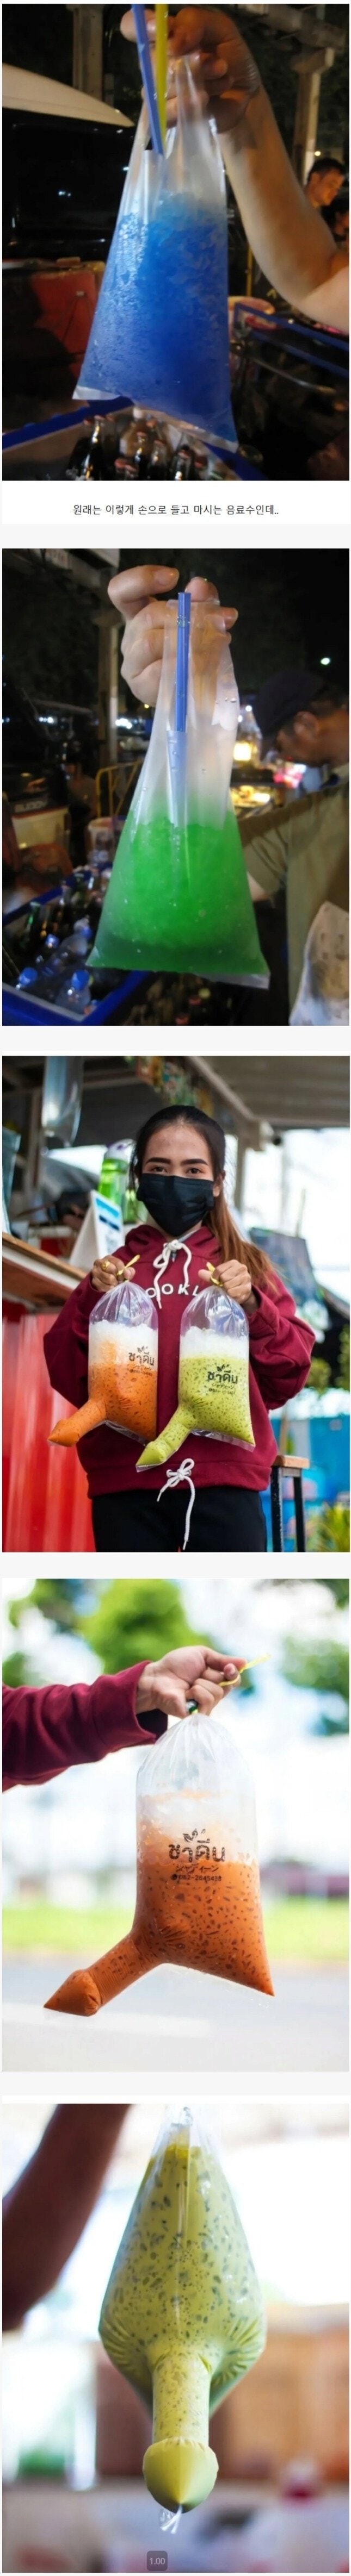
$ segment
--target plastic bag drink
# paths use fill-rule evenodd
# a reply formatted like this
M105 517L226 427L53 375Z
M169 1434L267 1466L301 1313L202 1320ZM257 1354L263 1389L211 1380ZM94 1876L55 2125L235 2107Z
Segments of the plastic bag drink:
M164 156L148 148L148 114L144 106L136 135L117 222L76 393L77 397L126 399L201 432L209 443L214 441L236 450L237 441L231 406L229 359L227 230L226 190L222 159L214 125L203 117L188 65L184 61L177 74L178 123L168 131Z
M202 2502L214 2486L218 2466L215 2451L209 2447L209 2417L228 2391L260 2357L266 2338L262 2297L242 2225L215 2149L188 2111L161 2133L133 2206L105 2294L99 2330L106 2352L139 2394L153 2406L152 2440L143 2459L144 2480L153 2496L166 2507L187 2509Z
M119 842L114 874L110 880L89 966L90 973L114 964L122 971L133 966L140 971L194 973L213 979L232 979L240 983L268 983L260 948L236 815L230 804L221 829L190 816L182 828L172 821L166 810L152 818L136 822L136 798L128 814Z
M88 1400L79 1410L57 1424L51 1435L52 1443L70 1447L102 1423L139 1441L144 1438L146 1424L151 1431L156 1429L157 1409L158 1329L156 1308L151 1295L137 1287L134 1280L126 1280L96 1303L89 1322L88 1369Z
M164 1462L181 1446L189 1432L255 1445L251 1422L249 1392L249 1331L244 1311L217 1286L195 1294L182 1318L180 1341L178 1388L179 1399L176 1411L162 1432L148 1445L138 1461L138 1471Z
M50 2001L52 2008L89 2016L158 1964L169 1962L209 1973L272 1995L273 1991L265 1943L261 1903L254 1795L250 1774L233 1743L230 1729L215 1718L188 1717L175 1727L144 1757L137 1778L137 1893L132 1931L88 1970L73 1973Z
M260 947L236 816L229 795L233 756L239 713L239 700L221 606L211 601L202 606L192 600L186 720L182 733L177 728L177 667L178 605L172 601L166 610L162 670L150 745L119 843L89 963L91 971L113 967L194 972L250 984L267 985L268 975Z

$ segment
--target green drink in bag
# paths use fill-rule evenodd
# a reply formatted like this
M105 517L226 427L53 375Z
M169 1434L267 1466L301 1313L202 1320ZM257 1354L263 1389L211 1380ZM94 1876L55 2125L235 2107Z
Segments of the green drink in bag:
M137 1461L138 1472L166 1463L188 1437L199 1434L255 1446L250 1410L249 1379L249 1333L245 1311L226 1295L219 1282L204 1290L196 1291L182 1318L180 1337L177 1409L163 1429L149 1442Z
M109 968L191 972L267 986L268 976L259 941L237 821L229 791L239 711L239 702L223 615L216 601L198 605L188 594L166 610L162 672L150 746L119 844L90 962L92 971ZM181 651L185 607L188 611L188 664L185 674Z
M209 2417L228 2391L258 2359L265 2345L265 2330L262 2297L240 2218L213 2145L187 2110L158 2139L131 2212L103 2302L99 2328L105 2351L135 2389L153 2408L153 2435L143 2460L144 2477L151 2493L164 2507L189 2509L203 2501L213 2488L217 2473L216 2452L208 2445Z

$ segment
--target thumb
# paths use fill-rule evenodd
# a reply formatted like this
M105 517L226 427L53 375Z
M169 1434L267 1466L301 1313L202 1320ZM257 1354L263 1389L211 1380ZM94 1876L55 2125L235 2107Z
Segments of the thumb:
M219 603L219 595L217 590L212 583L200 577L192 577L187 586L187 590L191 595L195 602L203 602L209 599L212 599Z

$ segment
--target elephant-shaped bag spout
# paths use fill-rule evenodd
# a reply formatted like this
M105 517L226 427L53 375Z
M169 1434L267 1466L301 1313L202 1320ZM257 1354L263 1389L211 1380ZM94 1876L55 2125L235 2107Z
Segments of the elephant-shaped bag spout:
M191 1715L176 1725L143 1758L137 1781L137 1888L134 1920L130 1933L86 1971L75 1971L49 2000L49 2008L89 2016L159 1964L168 1962L208 1973L273 1995L262 1917L254 1793L250 1773L234 1745L229 1724L222 1724L217 1715L207 1718Z
M138 1461L138 1471L164 1465L187 1438L195 1433L255 1446L251 1423L249 1391L249 1331L244 1311L218 1287L196 1292L181 1320L177 1409L162 1432L147 1445Z
M70 1447L103 1424L139 1442L156 1431L157 1410L158 1331L157 1310L150 1293L139 1289L133 1279L126 1279L96 1303L89 1322L88 1371L88 1400L79 1410L57 1424L51 1435L51 1443Z
M103 2300L99 2329L104 2348L110 2359L153 2411L152 2437L142 2464L148 2491L166 2508L187 2510L203 2502L214 2487L218 2464L215 2450L209 2446L209 2418L227 2393L258 2360L266 2342L262 2295L236 2206L213 2144L187 2108L159 2136L135 2200Z

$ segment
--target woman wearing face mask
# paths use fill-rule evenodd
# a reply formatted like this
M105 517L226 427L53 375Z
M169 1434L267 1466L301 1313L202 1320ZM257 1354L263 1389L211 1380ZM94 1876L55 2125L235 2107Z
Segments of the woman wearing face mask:
M105 1428L86 1434L77 1451L88 1475L96 1550L132 1549L156 1552L183 1548L190 1489L194 1495L187 1543L193 1551L263 1551L267 1543L261 1494L268 1484L277 1447L268 1414L304 1386L309 1370L314 1335L296 1315L292 1298L275 1275L262 1252L242 1240L232 1220L224 1195L224 1136L218 1124L199 1110L173 1107L150 1117L139 1133L131 1167L133 1181L149 1217L127 1233L122 1260L115 1257L96 1262L92 1274L73 1293L44 1341L51 1384L77 1408L87 1399L88 1321L97 1300L123 1276L125 1264L138 1253L137 1285L152 1291L158 1306L158 1431L163 1429L177 1406L179 1342L185 1299L209 1284L208 1262L215 1266L222 1288L246 1312L250 1341L250 1408L255 1447L199 1434L186 1440L172 1463L172 1484L159 1467L137 1474L138 1447L128 1438Z

